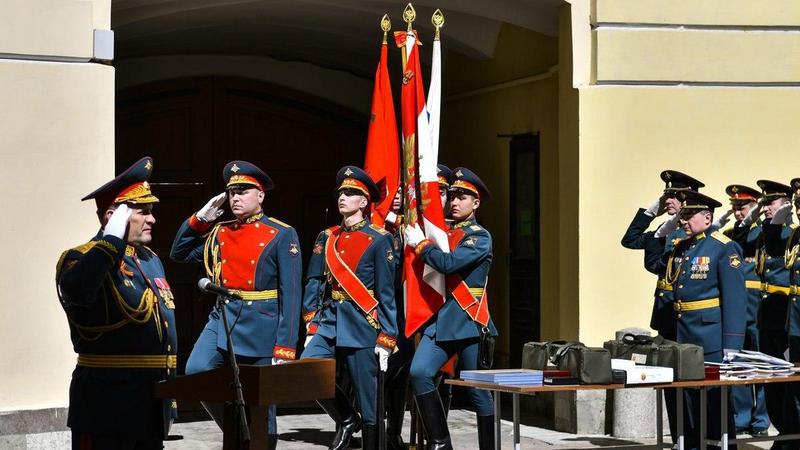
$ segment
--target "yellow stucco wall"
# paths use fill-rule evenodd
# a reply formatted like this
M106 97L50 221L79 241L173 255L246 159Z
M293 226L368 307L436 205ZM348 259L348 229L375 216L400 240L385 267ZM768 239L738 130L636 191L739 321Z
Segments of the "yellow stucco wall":
M481 206L477 217L493 234L494 262L490 276L491 312L496 323L502 330L498 345L501 358L507 355L509 334L509 276L506 262L509 246L509 140L496 135L532 132L539 132L542 176L540 182L542 211L558 211L558 74L549 74L548 70L558 64L558 40L504 24L499 37L493 59L488 61L476 61L449 53L443 67L445 96L443 107L440 161L452 167L461 165L474 168L492 190L493 198ZM544 214L540 223L542 260L558 261L559 241L558 214ZM558 284L551 281L558 279L559 268L557 264L543 264L541 269L542 285L542 310L550 313L558 309ZM500 87L489 92L475 91L539 74L543 77L513 86ZM558 323L543 319L543 334L556 336Z
M580 339L586 343L599 344L612 337L615 330L627 326L648 327L655 277L642 268L643 252L624 249L618 242L638 207L646 207L660 196L663 185L658 175L662 169L676 169L691 174L706 183L705 193L725 202L724 187L735 182L754 186L757 179L763 178L787 181L800 175L800 167L791 163L800 150L800 129L797 125L800 114L800 89L763 88L596 87L580 91Z
M0 151L3 163L0 168L0 191L6 216L0 227L5 258L0 261L5 314L0 315L0 341L3 345L0 369L4 381L0 387L0 411L66 406L70 375L75 363L66 320L57 300L54 281L55 264L62 250L88 240L98 228L93 205L78 201L81 197L112 176L114 168L114 69L109 66L85 63L64 63L0 59L0 97L4 102L0 130ZM26 54L47 59L53 56L81 57L86 55L85 37L88 32L90 56L92 27L96 26L91 1L28 1L3 4L0 22L0 54ZM14 39L5 39L6 26L14 21ZM97 17L97 24L110 21ZM55 18L54 11L66 14Z

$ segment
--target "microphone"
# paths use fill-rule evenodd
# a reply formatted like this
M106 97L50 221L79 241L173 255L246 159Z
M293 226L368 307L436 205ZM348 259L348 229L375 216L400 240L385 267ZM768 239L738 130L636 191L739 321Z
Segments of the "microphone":
M239 294L220 286L213 284L210 279L206 278L201 278L197 284L198 288L202 291L212 293L226 297L241 300L242 298Z

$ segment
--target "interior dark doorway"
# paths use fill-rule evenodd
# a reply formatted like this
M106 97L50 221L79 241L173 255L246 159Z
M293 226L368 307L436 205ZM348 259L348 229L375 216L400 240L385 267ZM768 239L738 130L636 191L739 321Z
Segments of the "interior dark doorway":
M510 144L510 227L509 234L510 250L509 254L510 296L510 367L520 367L522 347L527 342L540 340L540 296L539 185L539 134L528 133L511 137Z

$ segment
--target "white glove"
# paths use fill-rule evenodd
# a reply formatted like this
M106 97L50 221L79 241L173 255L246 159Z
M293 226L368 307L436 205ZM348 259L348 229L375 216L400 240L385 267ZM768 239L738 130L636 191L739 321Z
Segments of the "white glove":
M656 238L667 237L678 228L679 222L679 214L675 214L659 226L654 235Z
M659 198L645 210L645 214L653 218L657 216L661 206L661 198Z
M129 219L134 211L123 203L116 208L108 220L103 230L103 235L107 236L111 235L124 240Z
M223 210L219 208L225 203L227 193L224 192L212 198L194 215L203 222L212 222L223 214Z
M787 223L791 216L792 210L792 203L786 203L781 206L778 210L774 212L773 217L771 223L774 224L783 224Z
M381 346L377 346L374 348L374 352L378 357L379 367L382 372L386 372L388 369L388 359L390 355L391 351Z
M425 236L417 223L412 226L406 226L404 232L406 244L412 247L416 247L419 243L425 240Z
M289 361L284 359L273 357L272 358L272 365L280 365L284 364L288 362Z
M718 228L716 229L720 229L723 227L729 222L729 218L732 214L733 213L732 209L727 211L722 215L714 219L713 223L712 221L712 226Z
M304 348L308 348L309 344L311 341L314 335L312 334L310 334L306 336L304 344Z
M751 208L748 213L740 223L740 226L750 226L760 215L762 208L761 202L758 202L756 206Z

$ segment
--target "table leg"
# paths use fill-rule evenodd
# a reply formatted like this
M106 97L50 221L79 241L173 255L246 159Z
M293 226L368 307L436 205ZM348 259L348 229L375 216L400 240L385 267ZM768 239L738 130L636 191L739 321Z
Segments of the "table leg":
M685 450L684 421L684 407L683 388L677 388L676 391L676 420L677 440L678 450Z
M502 449L501 420L501 392L495 390L494 402L495 424L495 449Z
M707 388L700 388L700 431L699 435L700 441L700 450L707 450L707 422Z
M513 429L514 447L515 450L520 450L520 401L519 394L513 392L512 396L513 406L513 419L514 425Z
M656 412L657 428L656 432L657 446L660 450L663 446L663 415L662 390L657 388L655 389L656 397L656 406L657 410Z
M720 402L721 408L721 425L720 423L721 434L720 438L721 442L721 449L728 449L728 386L724 385L720 387L721 389L720 394L721 398Z

